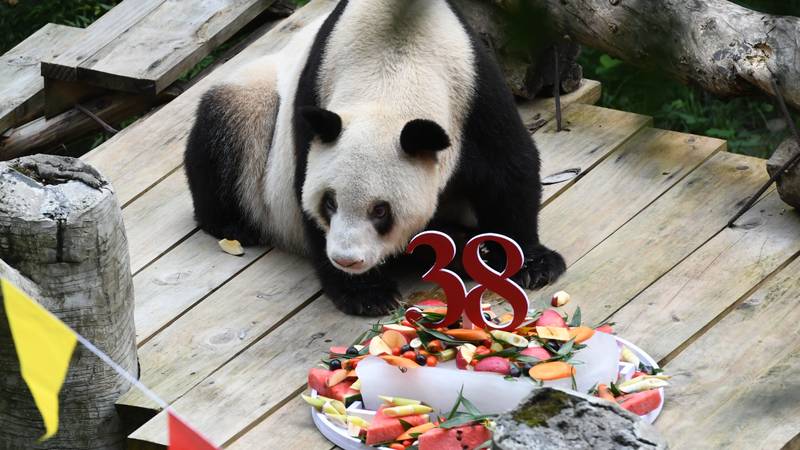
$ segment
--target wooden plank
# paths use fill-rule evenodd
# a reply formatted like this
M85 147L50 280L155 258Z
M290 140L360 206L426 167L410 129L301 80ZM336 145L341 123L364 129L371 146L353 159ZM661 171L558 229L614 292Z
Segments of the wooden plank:
M212 51L271 5L275 0L212 0L199 2L184 2L170 1L164 2L139 21L89 57L81 61L77 68L80 81L104 88L154 96L162 91Z
M617 333L645 349L657 360L667 357L727 310L730 306L748 294L750 290L792 258L800 249L800 215L782 203L774 190L738 221L736 228L726 228L611 317Z
M734 309L666 367L674 377L662 415L656 424L675 448L778 449L794 437L800 428L800 332L800 308L797 301L800 288L800 259L796 259Z
M534 139L539 149L541 161L541 176L543 177L570 169L577 168L581 170L580 176L585 175L610 154L644 127L651 125L653 119L645 116L578 103L574 103L563 110L563 121L568 130L557 131L556 123L552 120L534 134ZM576 178L564 183L543 186L542 204L546 204L550 199L576 182Z
M319 285L312 267L304 258L273 250L209 296L143 345L139 350L142 382L168 402L172 402L274 328L319 292ZM135 389L118 400L119 409L129 408L158 410L158 406Z
M724 228L727 222L745 200L763 184L767 178L763 160L720 152L707 161L642 212L574 264L552 289L563 289L571 294L575 305L580 305L585 323L594 323L604 320L671 269ZM549 291L536 293L532 298L541 301L549 301ZM559 202L586 180L584 180L558 198ZM645 187L631 184L623 189L636 190Z
M31 120L42 113L44 106L44 80L40 73L39 64L41 60L56 56L71 44L82 39L85 30L68 26L52 24L47 24L8 52L0 57L0 134L11 128Z
M332 444L319 433L313 425L310 416L310 407L298 396L293 396L290 401L249 430L240 438L236 439L226 447L230 450L258 450L269 449L296 450L327 450L331 449Z
M197 232L159 259L133 277L136 296L135 318L137 343L141 346L161 330L179 317L266 253L268 249L260 247L248 247L244 256L236 257L225 253L220 249L216 239L202 232Z
M119 134L83 157L85 161L91 164L106 176L114 185L121 203L126 204L181 165L187 137L191 128L196 107L202 94L228 74L259 56L279 52L297 30L330 11L336 2L332 0L315 0L299 10L235 57L154 114L146 121L128 132Z
M299 313L282 323L273 331L186 393L171 406L217 444L226 444L244 430L282 405L305 383L307 371L325 355L332 343L348 342L365 330L376 319L362 317L346 316L337 310L329 299L323 296L315 300ZM164 412L157 416L129 436L129 441L134 448L164 448L166 444L166 422ZM283 448L266 445L261 448Z
M51 58L42 59L41 74L45 77L65 81L78 81L77 70L78 65L89 58L137 23L167 0L128 0L120 3L95 21L86 29L86 33L83 38L73 43L73 45Z
M146 265L197 228L193 215L193 206L184 171L176 171L143 195L138 200L126 206L123 210L123 216L129 243L132 273L136 273Z
M710 156L724 147L724 141L655 129L646 129L629 141L620 149L596 167L578 183L563 193L540 212L540 236L543 243L561 253L568 265L572 264L646 207L698 166Z

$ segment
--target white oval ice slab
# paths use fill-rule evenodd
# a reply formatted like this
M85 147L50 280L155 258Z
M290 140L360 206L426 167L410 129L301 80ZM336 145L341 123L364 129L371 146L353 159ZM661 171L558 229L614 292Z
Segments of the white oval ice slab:
M348 408L348 415L356 415L371 421L380 402L376 395L394 396L417 399L446 414L455 402L462 385L466 396L484 413L501 413L513 408L528 394L535 385L528 377L508 380L498 374L458 370L452 361L436 367L424 367L403 372L398 367L389 365L379 358L369 357L359 362L356 370L362 385L362 395L365 405L357 401ZM629 378L633 371L623 363L619 363L619 344L627 346L640 360L657 369L657 362L638 347L619 337L597 332L587 343L587 348L575 353L574 360L583 362L576 366L576 380L579 392L586 392L597 383L608 383L616 378L617 372L626 371L624 378ZM311 412L313 421L322 434L333 443L345 450L366 450L375 448L364 444L359 440L348 435L347 430L330 421L325 415L312 407ZM642 418L649 423L653 423L661 412L664 402L664 391L661 387L661 403L658 408ZM599 353L601 349L614 357L614 374L608 379L607 368L608 360ZM544 385L568 389L572 388L572 380L558 380ZM379 382L365 382L364 378L375 379ZM591 363L596 365L593 370L588 370Z

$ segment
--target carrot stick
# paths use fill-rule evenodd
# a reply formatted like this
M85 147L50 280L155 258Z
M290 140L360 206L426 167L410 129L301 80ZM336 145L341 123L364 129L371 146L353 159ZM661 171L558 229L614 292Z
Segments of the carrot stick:
M535 365L530 369L529 374L534 379L546 381L570 377L575 374L575 368L571 365L562 361L556 361L552 362L540 363Z
M591 338L595 331L591 328L584 326L580 326L578 327L574 327L569 329L569 333L571 337L575 339L575 343L581 343Z
M597 397L614 402L616 402L616 398L611 392L608 386L604 384L599 384L597 387Z
M443 331L447 335L455 339L465 341L482 341L486 340L491 339L491 335L484 330L475 328L477 329L451 329Z
M390 364L395 366L402 367L416 368L421 367L417 363L407 358L402 357L398 356L388 355L381 355L380 357L385 361Z

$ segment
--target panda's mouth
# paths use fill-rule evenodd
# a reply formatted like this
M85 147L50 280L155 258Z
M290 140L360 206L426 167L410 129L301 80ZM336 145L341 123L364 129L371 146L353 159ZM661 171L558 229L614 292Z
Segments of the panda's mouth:
M344 272L354 274L361 274L367 271L369 267L366 262L362 259L358 260L354 259L334 258L329 258L333 266Z

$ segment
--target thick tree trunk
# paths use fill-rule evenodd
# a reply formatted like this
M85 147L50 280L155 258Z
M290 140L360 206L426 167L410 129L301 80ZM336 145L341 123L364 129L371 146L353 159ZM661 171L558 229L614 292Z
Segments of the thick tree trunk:
M772 95L771 78L776 77L787 103L800 109L800 18L759 13L725 0L543 0L539 3L558 31L587 46L602 50L613 56L639 66L657 69L685 82L693 83L706 90L721 96L766 93ZM489 0L513 11L523 0Z
M133 290L121 211L111 188L94 169L77 159L38 155L0 164L0 274L25 291L74 329L94 343L134 375L137 367L133 313ZM44 433L41 418L21 377L4 310L0 306L0 449L122 449L124 436L114 406L115 400L131 386L111 369L81 346L76 348L60 398L60 427L57 436L40 445L34 442Z

